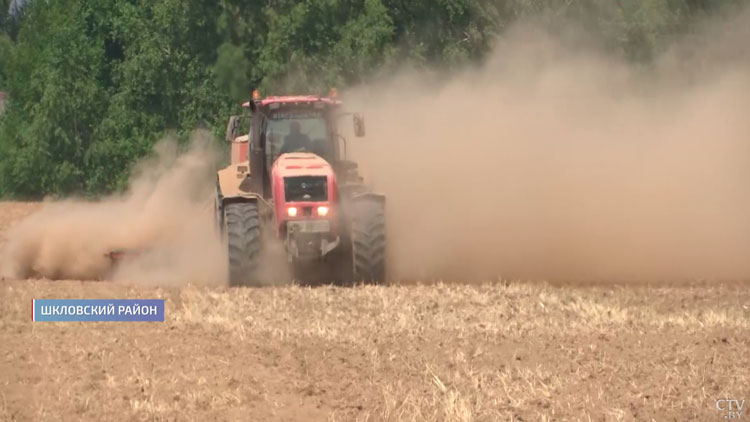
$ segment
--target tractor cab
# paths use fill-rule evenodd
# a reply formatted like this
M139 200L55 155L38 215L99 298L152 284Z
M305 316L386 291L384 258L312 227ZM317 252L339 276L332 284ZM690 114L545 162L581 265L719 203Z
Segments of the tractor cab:
M354 131L357 137L364 137L364 121L361 115L342 112L342 102L335 98L335 89L332 97L309 96L272 96L261 100L255 91L253 100L242 104L250 113L243 116L232 116L227 127L227 140L232 142L231 153L231 165L247 161L250 168L257 170L253 186L254 192L262 192L264 197L271 196L270 173L274 163L283 153L304 152L315 154L337 168L342 161L346 162L346 139L339 133L337 125L344 116L353 115ZM249 126L246 134L240 134L244 126ZM343 167L347 168L347 163L343 163Z
M336 115L340 102L327 98L299 96L295 97L270 97L255 104L255 111L251 126L249 155L251 168L263 169L263 186L257 185L267 198L271 193L273 164L283 155L293 153L309 153L318 156L330 165L338 160L341 154L339 150L339 139L336 129Z

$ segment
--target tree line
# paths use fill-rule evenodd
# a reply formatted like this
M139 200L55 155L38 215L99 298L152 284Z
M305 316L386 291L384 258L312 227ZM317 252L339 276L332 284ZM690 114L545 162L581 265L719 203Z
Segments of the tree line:
M579 24L602 39L607 46L633 61L649 61L673 36L689 31L696 20L722 11L741 1L729 0L409 0L0 0L0 91L7 93L8 101L0 119L0 197L36 198L46 195L97 195L124 188L132 163L150 151L154 142L170 132L184 140L192 129L202 127L221 133L227 117L254 88L273 93L324 92L332 85L341 88L387 74L400 66L457 68L483 60L495 41L516 20L533 17L545 21L563 20Z

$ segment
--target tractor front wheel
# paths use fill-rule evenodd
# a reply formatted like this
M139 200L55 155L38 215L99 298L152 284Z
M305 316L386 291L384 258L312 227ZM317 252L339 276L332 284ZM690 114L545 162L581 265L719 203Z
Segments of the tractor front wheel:
M232 203L224 206L228 255L229 273L228 277L230 286L244 286L259 285L258 270L261 247L261 237L260 222L257 203L252 201Z
M355 200L353 206L353 213L351 225L351 248L354 282L377 283L383 283L385 279L386 242L385 223L385 204L383 199L378 197L366 197Z

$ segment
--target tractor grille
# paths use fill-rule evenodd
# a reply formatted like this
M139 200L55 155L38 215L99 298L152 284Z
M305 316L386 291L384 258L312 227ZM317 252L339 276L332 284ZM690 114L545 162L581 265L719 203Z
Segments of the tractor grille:
M293 177L287 177L284 179L285 199L288 202L292 202L313 201L320 202L328 200L327 185L327 180L326 176L297 176Z

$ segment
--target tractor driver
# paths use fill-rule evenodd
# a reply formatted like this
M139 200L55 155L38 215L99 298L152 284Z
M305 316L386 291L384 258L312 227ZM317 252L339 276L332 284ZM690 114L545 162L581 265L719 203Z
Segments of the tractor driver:
M303 150L304 151L309 151L311 146L311 142L309 138L306 134L301 133L301 127L299 121L292 120L289 125L290 129L290 133L284 137L284 141L279 154L281 154Z

